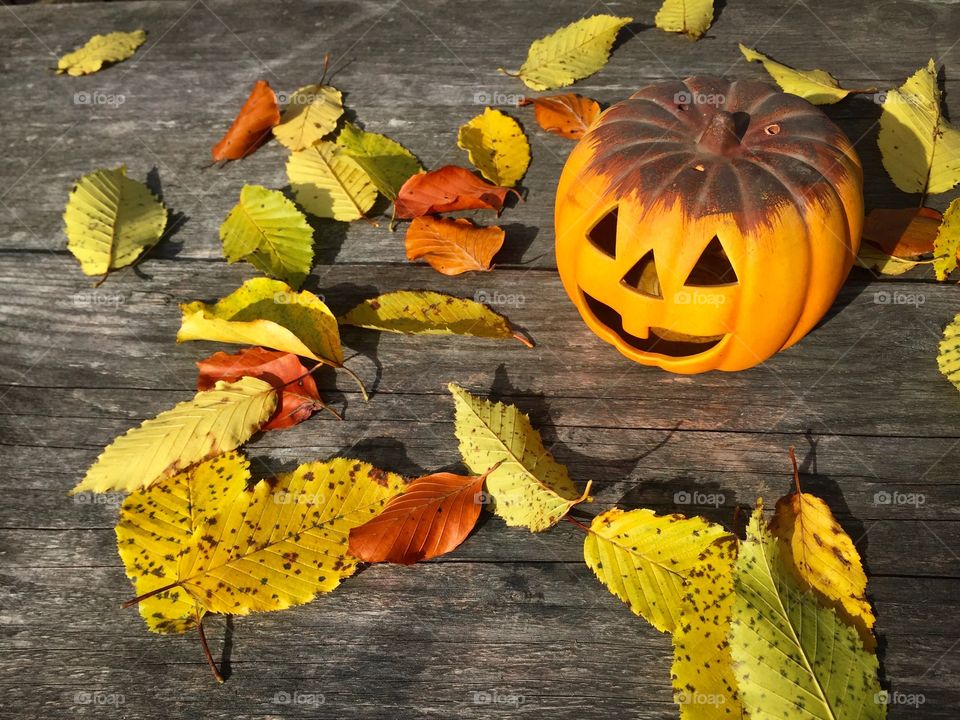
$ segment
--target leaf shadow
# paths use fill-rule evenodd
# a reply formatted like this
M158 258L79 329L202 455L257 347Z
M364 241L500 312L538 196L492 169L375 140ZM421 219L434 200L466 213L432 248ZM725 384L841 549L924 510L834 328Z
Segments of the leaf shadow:
M535 226L525 225L521 223L510 223L499 226L505 231L505 240L503 246L494 258L494 264L505 265L523 264L523 258L539 234L539 228Z
M141 261L150 255L159 259L173 259L183 250L183 242L172 240L182 229L190 217L179 211L175 211L167 207L168 217L166 226L163 233L157 243L145 252L132 267L139 277L144 278L149 277L138 268ZM166 206L164 198L163 185L158 168L154 165L145 177L145 186Z

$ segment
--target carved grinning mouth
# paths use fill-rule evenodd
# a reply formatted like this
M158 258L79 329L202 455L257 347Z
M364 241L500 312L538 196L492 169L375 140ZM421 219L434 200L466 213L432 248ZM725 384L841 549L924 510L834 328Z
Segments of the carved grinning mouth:
M580 292L594 319L617 334L620 339L639 351L674 357L688 357L700 354L718 345L725 336L683 336L683 340L671 339L670 336L676 334L661 328L650 328L649 337L644 339L631 334L624 329L621 314L613 308L588 295L581 287Z

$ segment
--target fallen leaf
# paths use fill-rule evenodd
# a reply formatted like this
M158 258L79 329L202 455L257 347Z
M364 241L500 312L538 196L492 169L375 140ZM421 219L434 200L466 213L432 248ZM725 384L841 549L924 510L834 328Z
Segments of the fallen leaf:
M887 705L876 701L880 694L877 657L865 649L857 631L842 620L832 608L820 606L814 594L797 584L785 563L778 544L763 521L760 503L748 525L746 541L740 543L734 574L734 605L729 639L738 689L746 716L754 718L830 718L834 720L883 720Z
M342 95L339 90L331 86L319 84L303 86L291 94L287 101L279 122L272 130L273 134L281 144L293 151L299 151L312 145L334 131L340 118L343 114Z
M939 344L937 362L940 373L945 376L960 391L960 313L944 328L942 339Z
M514 331L505 317L474 300L456 297L432 291L402 290L388 293L366 300L348 312L341 320L343 324L399 334L455 335L500 339L516 339L528 347L533 347L533 343L522 335Z
M852 93L860 93L875 92L875 88L859 90L849 90L840 87L838 81L828 72L821 70L797 70L782 64L759 52L739 44L740 51L748 61L759 61L784 92L799 96L816 105L836 103Z
M878 140L884 167L897 187L904 192L933 194L945 192L960 182L960 131L945 120L941 108L941 95L937 82L937 73L934 61L930 60L927 66L919 70L900 87L887 92L883 102Z
M934 242L934 268L937 280L944 281L957 268L958 253L960 253L960 199L954 199L950 204L944 214Z
M226 133L212 148L211 155L214 162L240 159L254 152L261 144L267 140L273 127L280 122L280 113L276 95L266 80L258 80Z
M714 12L712 0L665 0L654 18L656 27L669 32L682 33L694 40L699 39L710 26L713 20Z
M333 142L321 141L301 151L292 153L288 159L286 169L296 200L306 211L315 216L343 221L350 221L362 218L373 205L377 196L377 190L371 179L360 165Z
M423 171L421 164L413 154L398 142L381 134L369 132L347 122L337 137L336 144L362 167L380 192L391 200L396 199L399 190L410 177Z
M394 216L398 219L408 219L421 216L470 209L493 209L498 213L502 210L507 194L511 192L520 197L519 193L514 189L491 185L465 168L447 165L429 172L413 175L402 185L395 203Z
M470 271L490 271L492 259L503 245L505 233L499 226L477 227L470 220L463 218L454 219L423 217L413 219L407 230L405 241L407 258L412 261L422 258L436 270L446 275L456 275Z
M335 367L343 366L343 354L336 319L321 299L307 291L295 292L283 282L266 278L255 278L245 282L241 287L211 306L199 301L181 304L182 319L176 342L206 340L266 347L319 361Z
M894 276L900 275L916 267L919 263L915 261L902 259L892 256L870 243L861 243L856 264L869 270L874 270L883 275Z
M244 185L240 194L240 200L220 227L220 238L223 244L224 255L230 263L246 260L268 275L283 280L295 288L300 286L310 271L313 259L313 230L297 207L279 191L256 185Z
M107 446L87 472L83 480L70 491L72 495L80 492L131 491L178 473L192 465L236 448L259 430L276 409L277 393L269 383L252 377L244 377L233 383L219 382L210 390L198 392L192 400L182 402L133 428Z
M922 208L872 209L866 216L862 233L863 239L876 245L885 253L903 259L912 259L933 252L933 247L942 216L937 210Z
M207 358L196 363L198 367L197 390L206 390L214 386L217 381L233 382L245 376L255 377L270 383L277 390L278 400L276 411L260 429L264 431L291 427L307 419L316 411L326 407L319 394L314 377L295 354L268 350L254 346L232 354L217 352Z
M856 627L867 649L874 649L876 641L872 633L875 617L866 596L867 578L858 552L852 540L836 520L827 504L817 496L801 491L799 474L794 456L791 450L796 491L781 498L777 503L770 530L779 543L781 556L796 572L796 577L801 583L817 593L838 612L847 624Z
M574 22L531 44L526 60L518 72L500 71L520 78L531 89L541 91L567 86L598 71L606 64L618 32L633 20L629 17L617 17L609 15L595 15Z
M94 35L81 47L59 58L56 72L60 74L65 72L71 76L80 76L97 72L105 65L122 61L131 57L146 40L146 32L142 29L129 32L114 32L103 35Z
M362 561L411 564L451 552L464 541L476 524L482 507L482 488L486 476L463 476L444 472L421 477L411 481L403 494L393 497L377 517L350 531L350 552Z
M536 119L542 130L572 139L580 139L602 110L595 100L572 93L533 98L527 98L520 103L521 106L533 104Z
M195 465L173 476L135 490L123 502L116 527L117 547L128 577L134 584L136 595L143 595L164 587L177 577L181 551L197 530L207 527L207 523L245 489L250 478L249 463L243 454L228 452ZM180 588L174 588L151 596L139 603L139 611L149 630L159 633L182 633L197 626L206 611L194 598Z
M84 274L106 276L109 272L131 264L161 239L167 222L167 209L144 184L127 178L125 166L110 170L96 170L80 179L71 193L63 215L68 249L79 261Z
M529 165L530 159L530 147L524 132L517 121L500 111L488 107L481 113L459 128L457 145L468 152L469 160L481 173L485 178L502 187L512 187L523 177Z
M545 530L560 521L572 507L587 499L592 482L588 482L583 492L579 492L564 466L556 461L543 444L539 434L532 426L528 416L512 405L496 403L474 396L452 382L448 387L455 401L455 430L464 464L474 473L489 472L486 478L486 487L493 505L492 511L506 521L507 525L526 527L534 532Z

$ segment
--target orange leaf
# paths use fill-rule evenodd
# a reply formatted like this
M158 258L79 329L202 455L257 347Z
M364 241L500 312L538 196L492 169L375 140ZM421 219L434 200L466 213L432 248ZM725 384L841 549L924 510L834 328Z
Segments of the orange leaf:
M509 191L521 197L516 190L492 185L463 167L447 165L429 172L413 175L402 186L395 202L394 217L398 219L408 219L425 215L466 209L494 209L499 213Z
M909 259L933 252L933 246L943 215L934 209L924 208L872 209L866 217L863 232L863 238L882 249L887 254L903 259Z
M461 544L476 524L482 506L481 491L486 474L479 476L462 476L449 473L437 473L413 480L402 494L392 498L378 515L365 524L351 529L349 541L350 553L360 559L369 562L386 562L409 564L441 555L451 551Z
M595 100L571 93L534 98L526 98L519 104L524 105L533 104L537 122L543 130L572 139L580 139L602 110Z
M213 146L211 153L214 162L240 159L256 150L270 135L271 129L280 122L280 113L276 95L266 80L258 80L234 121L226 133L217 144Z
M452 219L425 217L418 217L413 219L406 233L406 252L409 260L423 259L439 272L448 275L456 275L470 271L490 271L492 258L503 245L505 233L499 226L479 227L466 218Z
M251 376L265 381L278 388L282 388L279 394L277 408L272 417L262 426L261 431L291 427L307 419L317 410L326 406L321 399L314 379L295 354L252 347L233 354L217 352L205 359L197 362L198 369L197 390L207 390L213 387L218 380L233 382L244 376Z

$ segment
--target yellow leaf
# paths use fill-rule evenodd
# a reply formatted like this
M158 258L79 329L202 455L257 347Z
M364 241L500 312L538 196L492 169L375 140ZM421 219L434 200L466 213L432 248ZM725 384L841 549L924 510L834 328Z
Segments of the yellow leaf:
M339 119L343 115L342 95L339 90L331 86L314 84L302 87L290 95L282 114L280 124L273 127L272 132L281 144L295 152L310 146L335 130Z
M530 149L526 136L517 121L502 112L488 107L482 113L460 127L458 135L458 146L468 152L470 162L480 171L483 176L498 186L512 187L523 177L529 165L530 159Z
M532 426L528 417L512 405L491 402L474 396L453 383L448 386L454 398L456 416L455 430L464 464L475 474L482 474L497 466L486 478L486 488L493 500L493 511L510 525L526 527L533 531L545 530L558 522L573 506L588 498L591 483L580 493L569 476L566 468L555 460L545 448L539 435Z
M391 200L396 198L401 187L410 177L423 171L421 164L413 154L398 142L381 134L369 132L347 122L337 137L336 142L338 146L364 169L378 190Z
M344 221L360 219L373 205L377 196L377 190L371 179L359 164L333 142L322 141L310 147L291 154L286 165L287 174L297 201L306 211L315 216Z
M260 482L244 491L194 534L180 558L179 573L170 586L182 588L208 611L243 616L251 612L276 611L311 601L318 592L330 592L356 571L357 560L348 553L349 531L375 517L389 500L404 491L407 482L398 475L378 470L369 464L346 458L335 458L328 461L306 463L291 472Z
M652 510L639 509L626 512L618 508L614 508L594 518L584 544L584 560L610 592L627 604L635 614L643 617L661 632L672 632L684 622L681 600L688 591L709 590L712 578L702 572L699 556L718 539L731 537L723 528L700 517L687 518L681 515L658 516Z
M246 185L241 189L240 200L219 228L225 256L230 263L245 259L266 274L282 279L294 287L299 287L311 269L313 257L313 231L303 214L281 192L256 185Z
M943 375L960 390L960 313L944 328L943 337L939 344L939 350L937 360L938 368Z
M781 554L779 544L763 523L762 506L760 502L748 526L746 540L740 544L734 574L734 600L729 641L738 688L745 715L755 720L802 718L829 720L881 720L886 715L886 705L879 701L878 663L875 655L866 651L856 630L844 622L833 609L819 604L815 595L798 584Z
M238 453L228 452L196 465L171 477L134 491L122 504L116 530L118 551L138 596L167 586L178 577L180 555L183 548L192 538L196 530L207 526L207 522L244 491L250 477L248 460ZM205 612L204 608L182 589L174 588L149 597L139 603L140 614L151 631L161 633L181 633L197 626Z
M251 437L269 418L276 408L277 394L273 386L262 380L247 376L233 383L218 381L212 390L198 392L192 400L180 403L118 437L103 451L71 494L87 491L102 492L111 490L130 491L147 486L159 479L169 477L196 463L236 448Z
M57 73L66 73L72 76L79 76L94 73L101 69L104 64L120 62L130 57L145 42L146 32L142 29L129 32L115 32L104 35L94 35L81 47L61 57L58 62Z
M952 201L943 215L934 244L934 268L937 280L944 281L957 268L958 253L960 249L960 197Z
M88 275L105 275L111 271L131 264L144 252L158 242L162 235L167 221L167 211L146 186L126 177L126 168L122 166L112 170L96 170L80 179L70 196L63 215L68 249L80 262L82 271Z
M656 15L655 20L656 27L669 32L683 33L694 40L699 39L710 26L713 20L714 12L712 0L665 0Z
M255 278L247 281L239 288L213 305L207 305L199 301L181 305L182 319L176 342L206 340L247 345L257 345L306 357L338 367L342 366L343 355L336 318L318 297L307 291L295 292L283 282L266 278Z
M600 70L607 62L613 44L619 30L631 22L632 18L607 15L595 15L572 23L531 44L526 60L519 71L510 74L518 76L531 89L541 91L567 86Z
M835 103L845 98L852 92L867 92L869 90L853 91L839 87L838 81L827 72L819 69L809 70L797 70L782 64L755 50L739 44L740 51L748 61L759 61L784 92L796 95L818 105Z
M388 293L366 300L348 312L341 320L343 324L399 334L455 335L502 339L515 338L529 347L533 346L532 342L512 329L507 318L491 310L479 302L430 291L411 291L403 290Z
M897 187L905 192L937 194L947 191L960 181L960 131L945 120L941 108L941 98L934 61L930 60L927 66L919 70L900 87L887 92L883 103L878 140L884 166Z
M874 270L883 275L894 276L904 274L918 265L918 261L907 260L890 255L869 242L863 242L860 247L857 259L857 264L869 270Z

